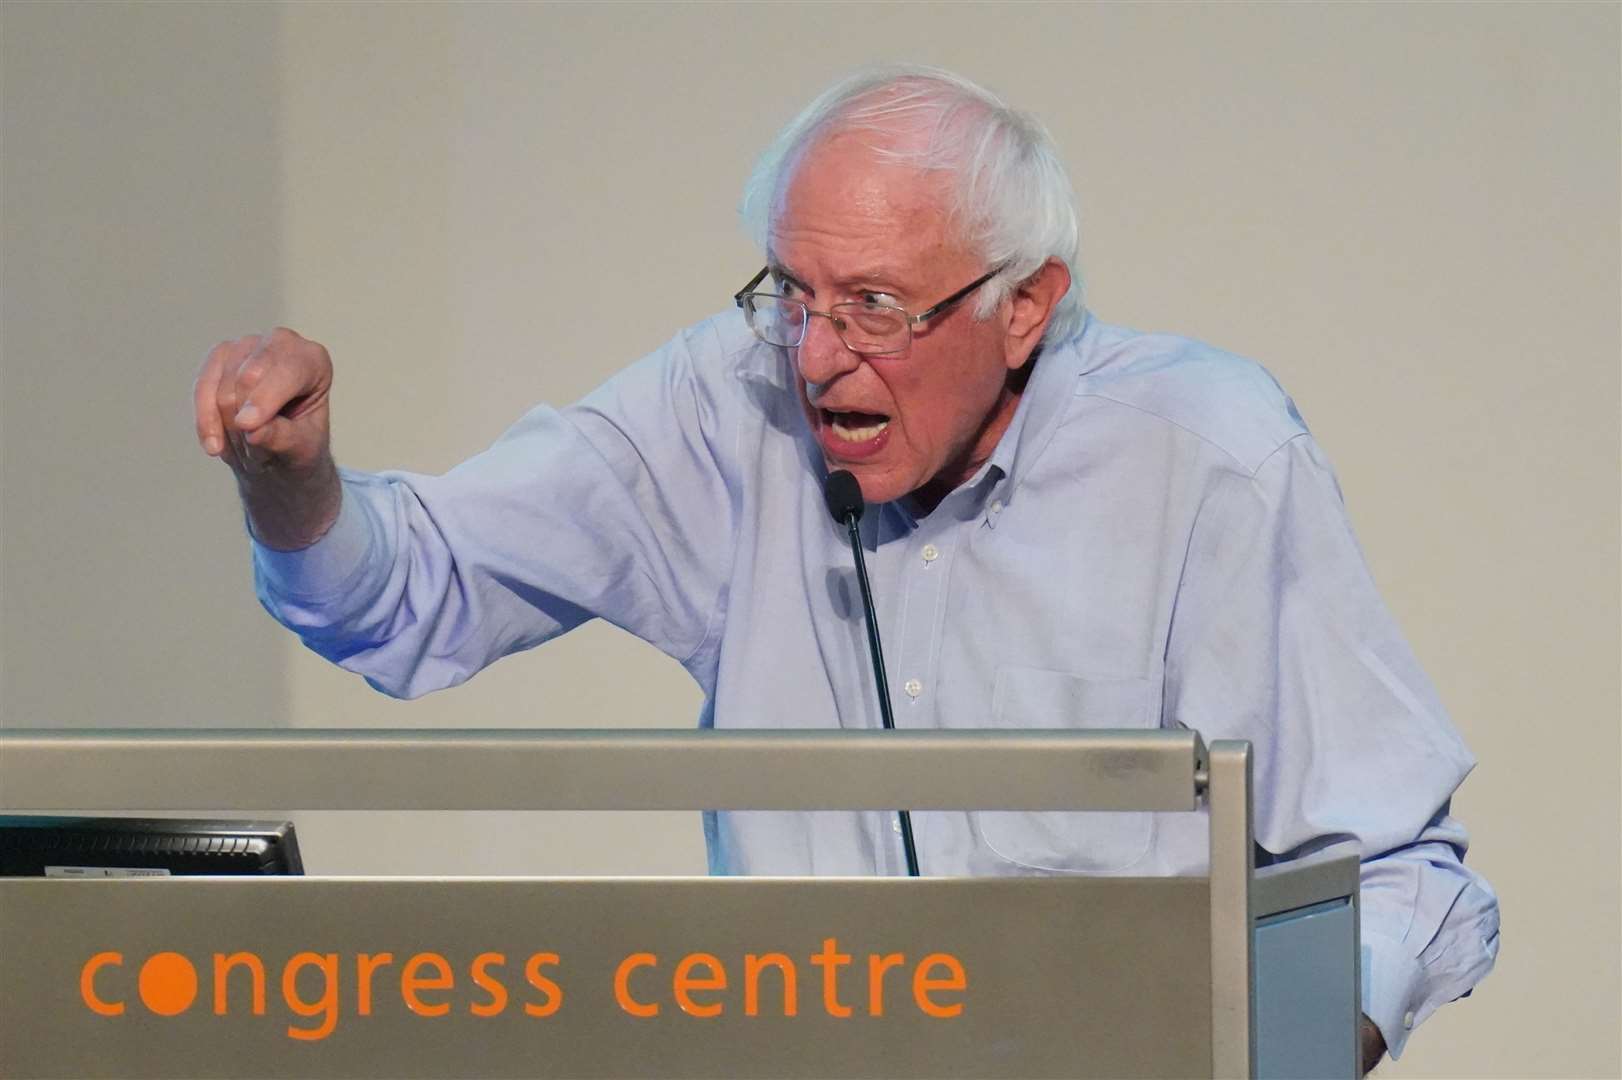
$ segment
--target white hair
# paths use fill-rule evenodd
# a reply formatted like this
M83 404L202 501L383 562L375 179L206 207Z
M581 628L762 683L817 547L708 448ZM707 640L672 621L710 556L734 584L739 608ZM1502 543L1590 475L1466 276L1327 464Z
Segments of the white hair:
M790 181L805 152L829 134L864 130L887 137L871 149L879 160L929 171L950 171L954 184L950 214L963 239L990 265L1004 269L981 289L974 317L987 319L1018 283L1035 274L1050 257L1063 261L1072 273L1071 287L1055 308L1043 341L1062 341L1079 330L1084 310L1078 259L1079 236L1074 190L1050 135L1035 117L1014 109L978 84L945 70L917 65L891 65L858 71L824 91L782 129L757 162L744 188L740 211L745 227L762 251L769 251L769 232Z

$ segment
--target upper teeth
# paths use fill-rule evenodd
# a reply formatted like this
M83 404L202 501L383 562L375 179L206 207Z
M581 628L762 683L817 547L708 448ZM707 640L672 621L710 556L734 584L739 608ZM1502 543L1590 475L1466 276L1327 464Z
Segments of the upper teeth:
M889 420L884 419L868 426L858 427L851 427L845 418L835 414L832 420L831 426L836 435L840 438L847 441L864 441L875 437L888 426Z

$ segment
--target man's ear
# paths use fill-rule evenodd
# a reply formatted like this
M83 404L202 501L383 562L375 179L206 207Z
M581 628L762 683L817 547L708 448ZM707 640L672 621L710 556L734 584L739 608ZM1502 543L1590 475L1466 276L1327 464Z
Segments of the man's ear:
M1009 298L1012 307L1006 340L1006 366L1015 371L1024 365L1039 342L1058 304L1071 287L1071 276L1067 266L1056 257L1050 257L1036 272L1017 284Z

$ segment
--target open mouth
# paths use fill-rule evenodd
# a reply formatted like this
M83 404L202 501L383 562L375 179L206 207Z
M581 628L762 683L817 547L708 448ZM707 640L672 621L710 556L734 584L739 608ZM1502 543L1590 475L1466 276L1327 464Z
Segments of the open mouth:
M853 443L864 442L875 438L887 428L890 418L886 415L857 412L844 412L822 409L820 413L823 423L840 440Z

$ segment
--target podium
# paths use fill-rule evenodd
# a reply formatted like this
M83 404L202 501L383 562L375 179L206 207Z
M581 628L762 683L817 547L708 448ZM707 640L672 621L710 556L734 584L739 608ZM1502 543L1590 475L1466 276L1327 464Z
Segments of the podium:
M0 879L0 1075L11 1077L286 1076L331 1077L1326 1077L1358 1074L1358 874L1354 855L1254 868L1250 746L1182 731L338 731L48 731L0 730L0 810L398 809L1045 810L1199 812L1209 816L1209 873L1201 877L853 878L193 878L110 880Z

